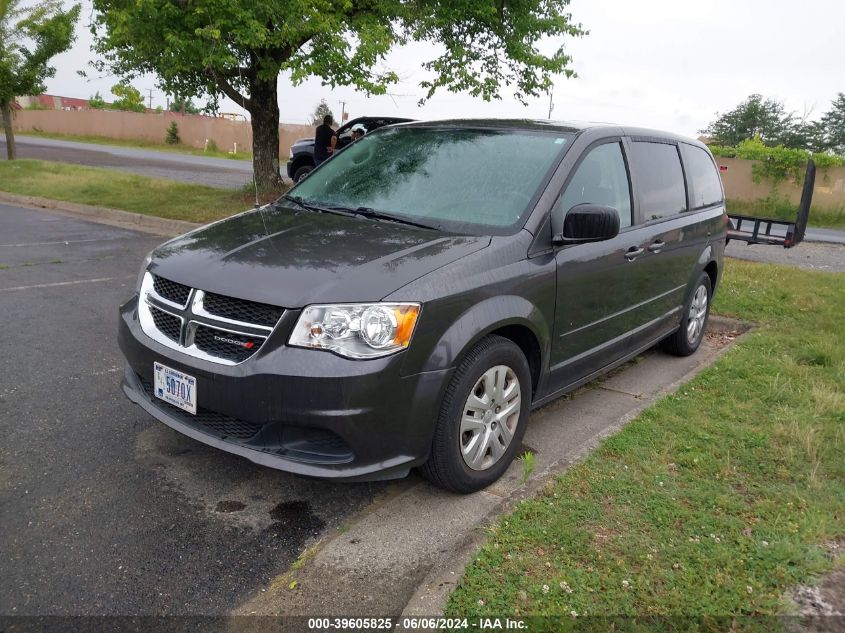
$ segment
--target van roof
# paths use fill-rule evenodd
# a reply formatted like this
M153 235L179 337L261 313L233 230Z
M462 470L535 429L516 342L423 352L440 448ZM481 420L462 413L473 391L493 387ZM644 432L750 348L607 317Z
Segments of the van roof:
M698 140L673 133L655 129L635 127L603 122L575 121L558 121L534 119L465 118L467 119L453 119L418 121L401 124L402 126L419 127L475 128L539 130L573 134L578 134L587 130L595 130L608 127L608 132L636 137L662 139L680 141L699 146L704 146Z

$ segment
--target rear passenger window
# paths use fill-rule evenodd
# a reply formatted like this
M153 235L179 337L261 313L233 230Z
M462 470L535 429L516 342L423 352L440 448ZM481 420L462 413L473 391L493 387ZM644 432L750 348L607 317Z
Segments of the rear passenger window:
M620 213L620 228L631 226L632 217L629 181L620 143L608 143L599 146L590 151L578 167L560 200L559 205L564 213L578 204L589 203L613 207Z
M692 189L692 208L699 208L722 202L723 194L720 177L715 165L709 154L701 148L690 145L682 144L682 150L687 177Z
M643 218L647 221L658 219L686 211L687 207L685 183L677 146L673 144L638 141L631 143Z

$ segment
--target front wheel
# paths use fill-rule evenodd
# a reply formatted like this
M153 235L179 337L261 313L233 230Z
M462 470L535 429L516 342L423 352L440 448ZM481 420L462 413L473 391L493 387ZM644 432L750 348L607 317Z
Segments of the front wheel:
M313 171L314 167L309 165L303 165L296 170L294 174L293 179L294 183L297 183L304 179L311 171Z
M531 396L531 378L527 361L519 347L510 340L497 336L489 336L474 346L458 367L447 388L438 419L429 460L420 469L421 474L434 484L453 492L470 493L492 484L506 471L520 447L526 428Z
M711 280L707 273L702 273L695 285L693 291L684 307L680 327L677 331L662 342L663 349L669 353L679 356L687 356L693 354L701 344L708 319L712 292Z

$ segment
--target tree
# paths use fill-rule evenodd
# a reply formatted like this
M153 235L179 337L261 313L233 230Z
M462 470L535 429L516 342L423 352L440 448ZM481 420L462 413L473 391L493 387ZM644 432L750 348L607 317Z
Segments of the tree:
M331 116L334 120L334 115L330 108L326 103L325 99L321 99L320 103L316 107L311 117L311 124L314 125L321 124L323 121L325 116Z
M845 93L840 92L835 100L831 103L831 109L822 116L820 123L823 129L824 141L824 148L841 155L845 155Z
M467 0L458 3L415 0L351 0L347 2L310 2L227 0L192 0L188 3L169 0L93 0L92 32L96 51L104 57L97 68L127 77L156 72L162 89L173 94L208 95L212 100L224 94L250 112L253 135L253 167L257 185L264 190L280 184L277 81L280 71L288 72L295 83L314 75L330 86L349 85L370 94L383 94L399 77L378 65L392 48L415 40L440 43L440 55L421 64L428 76L421 84L428 99L439 89L464 91L487 100L500 97L503 87L509 87L520 101L549 92L554 74L574 75L563 45L548 55L537 49L541 39L561 42L564 36L578 37L586 33L566 12L570 0Z
M782 104L772 99L764 99L760 94L753 94L728 113L719 115L706 129L700 132L710 136L718 145L735 146L740 142L757 136L761 138L766 145L776 145L783 142L785 136L793 124L793 117L785 112Z
M181 141L179 134L178 126L176 122L172 121L166 130L165 143L173 145L178 145Z
M89 108L91 109L102 110L106 108L106 104L99 91L97 91L94 95L89 98Z
M81 7L77 4L66 10L61 9L63 4L60 0L42 0L33 4L19 0L0 0L0 109L5 130L8 160L15 159L16 153L12 123L12 103L16 96L39 94L46 89L45 80L55 75L55 68L48 64L52 58L70 48L74 40L74 28Z
M825 150L824 127L820 121L809 121L805 119L795 121L785 130L780 140L783 145L788 148L803 149L813 152L819 152Z
M173 112L180 112L184 114L199 114L200 110L193 102L191 98L184 98L176 96L171 104L169 109Z
M111 92L117 98L110 106L112 109L125 111L142 112L146 112L146 108L142 94L137 89L127 82L121 82L112 86Z

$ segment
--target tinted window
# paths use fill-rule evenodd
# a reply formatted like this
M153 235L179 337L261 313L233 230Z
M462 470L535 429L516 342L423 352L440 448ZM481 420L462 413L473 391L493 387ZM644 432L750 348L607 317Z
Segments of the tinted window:
M365 207L401 216L446 229L475 234L510 234L520 223L540 185L565 147L571 135L517 130L435 128L427 127L382 128L365 136L334 156L292 190L291 194L319 206Z
M671 144L638 141L631 144L643 216L646 221L669 216L686 210L687 206L683 173L677 147Z
M708 153L699 147L683 144L682 149L687 177L692 189L692 208L698 208L718 203L722 201L723 196L720 176L713 161Z
M631 226L631 203L629 182L620 143L609 143L593 148L580 164L560 200L559 204L564 213L577 204L590 203L614 207L620 212L620 228Z

